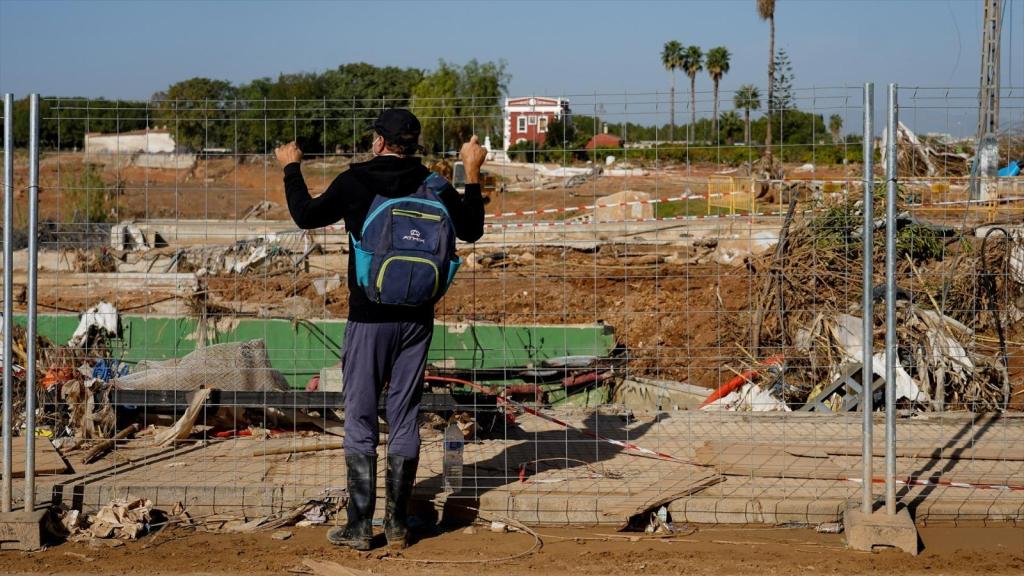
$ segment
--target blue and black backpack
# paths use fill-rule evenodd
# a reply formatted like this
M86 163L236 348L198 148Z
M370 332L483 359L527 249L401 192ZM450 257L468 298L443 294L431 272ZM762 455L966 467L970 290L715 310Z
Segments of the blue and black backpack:
M445 178L432 172L412 195L392 199L377 194L370 207L358 241L350 233L350 239L355 259L356 281L372 302L389 305L418 306L438 301L449 288L462 261L455 253L456 236L452 218L438 195L449 184Z

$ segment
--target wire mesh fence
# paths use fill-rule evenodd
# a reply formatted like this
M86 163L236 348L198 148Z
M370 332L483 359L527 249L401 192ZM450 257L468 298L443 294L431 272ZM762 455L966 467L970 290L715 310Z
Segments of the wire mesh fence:
M794 88L763 116L757 106L699 91L674 103L664 91L423 100L163 100L140 102L43 99L40 120L39 342L37 500L93 510L129 493L171 510L179 503L211 526L225 528L318 502L334 505L345 476L341 447L349 235L343 223L302 231L292 221L274 148L295 139L305 151L301 170L314 195L356 163L370 161L371 123L384 108L409 105L423 123L424 164L462 189L466 175L454 151L473 133L486 142L484 237L457 247L464 264L437 308L423 389L418 497L444 514L462 506L531 523L659 524L648 513L664 505L678 522L834 522L860 490L862 384L870 381L876 410L884 407L885 176L881 160L873 174L873 334L863 331L864 136L880 161L889 135L862 134L863 95L861 86ZM971 199L977 89L902 87L897 135L896 390L899 421L898 497L922 518L1017 520L1024 503L1024 454L1020 453L1022 287L1019 177L983 178L985 197ZM19 155L14 172L13 300L15 323L25 324L27 172ZM1022 90L1003 88L1000 167L1021 154ZM444 431L454 424L465 443L461 491L445 490ZM15 382L13 430L26 436L19 358L27 343L16 326L11 360ZM874 378L862 375L865 340L875 343Z

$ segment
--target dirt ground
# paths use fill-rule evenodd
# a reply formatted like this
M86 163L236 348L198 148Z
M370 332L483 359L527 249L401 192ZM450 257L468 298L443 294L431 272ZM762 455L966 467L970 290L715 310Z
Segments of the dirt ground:
M280 206L263 217L282 221L288 218L280 169L273 158L253 157L200 159L191 170L176 170L145 168L130 165L125 157L122 163L110 162L100 165L102 177L108 187L118 185L121 190L116 209L110 217L116 220L135 218L232 219L241 218L254 205L263 201L275 202ZM510 190L503 194L495 194L487 209L490 214L553 207L570 207L591 202L594 198L627 189L645 191L657 198L665 198L685 193L703 193L707 191L705 179L724 168L716 164L668 167L644 176L598 178L573 189L554 188L530 190L541 182L528 168L500 163L493 163L484 168L493 174ZM62 152L44 154L40 162L40 219L67 220L74 209L67 197L69 190L77 186L86 160L83 153ZM342 157L305 162L303 171L311 192L318 195L352 160L364 161L370 157ZM814 173L793 173L793 179L819 178L828 179L848 178L847 171L840 167L822 167ZM20 161L15 174L15 186L19 205L26 202L27 172ZM564 215L538 215L537 219L564 219Z
M168 574L263 574L312 573L303 564L303 559L326 560L363 573L400 575L423 574L476 574L483 575L536 574L584 575L665 574L723 575L730 574L945 574L1021 574L1024 570L1024 527L967 527L933 526L920 529L923 550L917 558L897 551L858 552L846 549L843 535L819 534L808 528L720 527L685 527L694 533L663 540L593 528L538 529L543 546L530 554L533 537L522 533L495 534L480 526L473 535L458 529L425 538L397 557L388 557L382 548L365 554L333 547L325 542L326 528L291 528L292 537L284 541L272 539L270 533L238 535L196 533L179 529L159 532L116 548L67 543L36 553L5 552L0 555L5 574L144 574L153 576ZM463 564L416 562L447 560ZM521 554L517 559L496 561Z
M604 322L614 327L620 343L630 350L631 367L650 377L681 380L711 388L719 384L723 361L736 357L732 333L746 320L754 286L750 271L717 265L659 264L623 266L622 260L611 254L540 249L531 251L534 261L511 261L506 265L464 273L436 308L438 320L453 322L471 320L500 323L563 324ZM343 288L324 296L318 296L311 284L316 274L206 278L212 301L221 302L268 302L298 295L309 300L318 314L343 319L347 312L347 291ZM641 258L646 252L629 253ZM733 373L726 371L724 378L729 380ZM661 247L660 256L668 254Z

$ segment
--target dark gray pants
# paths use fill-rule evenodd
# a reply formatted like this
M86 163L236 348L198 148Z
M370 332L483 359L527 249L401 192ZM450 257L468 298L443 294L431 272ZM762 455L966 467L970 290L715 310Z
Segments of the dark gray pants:
M346 326L343 359L343 372L345 403L343 447L346 453L376 454L379 434L377 408L380 395L387 383L387 393L385 419L388 424L388 453L411 458L418 458L420 442L418 416L423 388L423 377L427 355L432 336L432 325L410 322L365 323L349 321Z

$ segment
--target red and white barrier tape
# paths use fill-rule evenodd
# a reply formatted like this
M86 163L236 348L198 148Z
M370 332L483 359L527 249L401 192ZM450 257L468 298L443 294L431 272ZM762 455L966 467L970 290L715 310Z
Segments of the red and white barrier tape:
M939 479L930 479L917 477L895 478L895 483L899 485L922 486L939 486L987 490L1016 491L1024 491L1024 485L993 484L987 483L976 483L958 482ZM850 477L842 479L853 483L863 484L863 479ZM885 478L872 478L872 484L885 484Z

